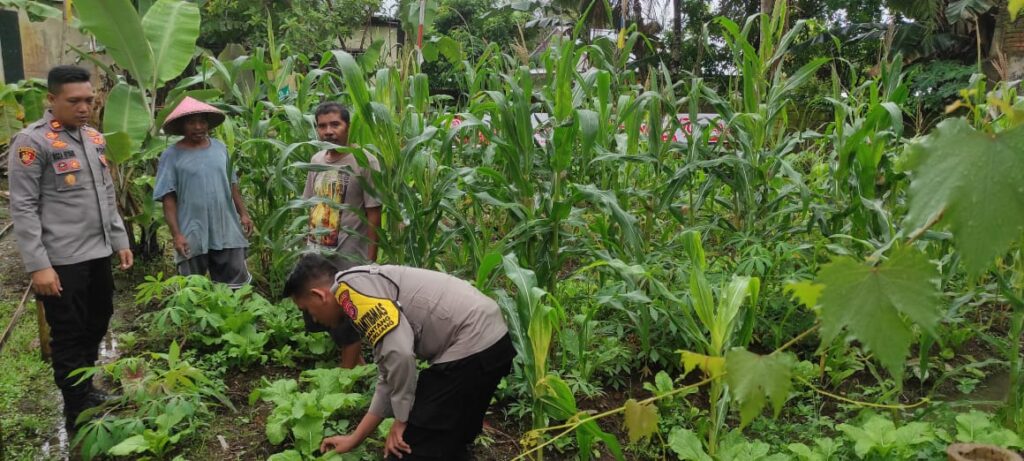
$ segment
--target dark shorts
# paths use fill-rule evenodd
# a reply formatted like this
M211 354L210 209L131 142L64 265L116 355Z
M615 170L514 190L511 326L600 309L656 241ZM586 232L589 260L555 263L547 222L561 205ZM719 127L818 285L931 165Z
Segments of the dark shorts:
M483 419L495 391L502 378L510 373L515 351L508 334L486 350L459 360L433 365L419 373L414 402L403 438L412 450L411 455L403 456L402 461L429 460L457 460L468 459L468 449L482 430Z
M219 250L211 250L206 254L198 255L177 264L179 275L205 275L209 273L211 280L226 284L235 290L251 282L252 277L247 268L246 260L247 248L234 248Z

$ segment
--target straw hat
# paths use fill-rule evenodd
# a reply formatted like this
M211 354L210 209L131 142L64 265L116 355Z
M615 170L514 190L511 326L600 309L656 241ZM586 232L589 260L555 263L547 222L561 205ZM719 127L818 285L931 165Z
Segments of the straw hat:
M163 129L166 134L173 135L183 135L183 127L181 122L190 115L197 114L204 114L208 121L211 130L224 122L226 117L224 113L216 108L191 97L187 96L179 104L166 118L163 125Z

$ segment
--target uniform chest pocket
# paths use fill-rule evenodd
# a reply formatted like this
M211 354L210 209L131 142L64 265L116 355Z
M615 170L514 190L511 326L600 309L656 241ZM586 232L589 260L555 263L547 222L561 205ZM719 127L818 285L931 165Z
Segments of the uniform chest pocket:
M58 192L80 189L84 187L80 183L79 178L82 168L81 161L72 153L57 152L52 155L52 165L56 178L55 185Z

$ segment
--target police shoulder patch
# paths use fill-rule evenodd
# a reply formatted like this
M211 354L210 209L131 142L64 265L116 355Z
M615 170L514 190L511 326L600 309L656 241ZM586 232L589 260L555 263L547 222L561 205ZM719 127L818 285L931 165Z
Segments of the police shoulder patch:
M335 296L342 309L344 314L350 318L355 326L360 332L371 344L375 344L389 332L399 325L400 319L399 309L393 300L386 298L379 298L365 295L355 290L346 283L341 282L335 292Z
M18 147L18 155L21 162L24 166L28 166L32 165L37 157L37 154L34 148L28 146Z

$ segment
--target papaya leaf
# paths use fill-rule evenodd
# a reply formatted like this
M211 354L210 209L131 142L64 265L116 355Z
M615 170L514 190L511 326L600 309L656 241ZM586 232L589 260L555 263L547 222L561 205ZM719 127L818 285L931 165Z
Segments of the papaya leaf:
M912 338L910 326L904 316L935 336L934 328L940 317L939 303L940 294L933 280L940 278L935 266L929 262L926 256L910 247L896 250L888 261L876 266L866 265L847 257L837 258L820 269L817 282L826 285L820 297L822 323L821 335L824 343L829 343L844 330L863 344L897 379L901 379L905 361Z
M807 307L813 310L818 306L818 301L825 286L808 280L787 283L784 290L792 295L792 297Z
M722 357L714 357L688 351L680 351L682 363L684 367L684 373L687 374L695 368L699 368L706 373L708 377L714 378L722 375L725 370L725 359Z
M726 380L740 406L741 428L762 412L767 400L771 400L775 418L779 414L792 386L792 369L797 362L791 354L783 353L761 356L742 349L733 349L726 354Z
M648 437L657 431L659 416L657 408L653 405L649 404L640 404L634 399L630 399L625 402L624 409L624 420L630 442L635 443L643 438Z
M963 118L944 120L928 136L907 145L904 169L913 172L909 190L910 204L906 224L911 229L920 229L935 221L952 231L954 241L968 272L976 275L988 268L996 258L1006 252L1011 244L1019 238L1024 224L1024 156L1019 154L1024 147L1024 127L1019 127L992 135L974 130Z

